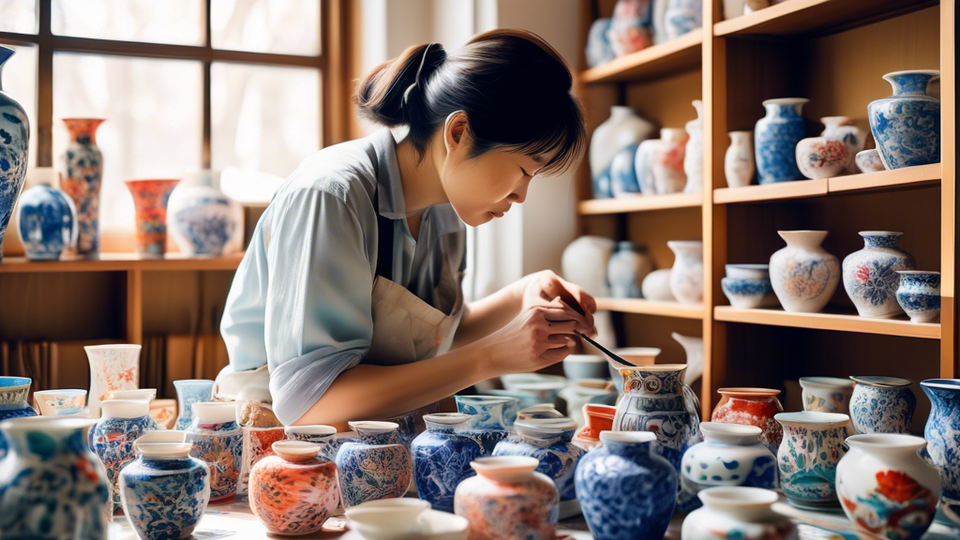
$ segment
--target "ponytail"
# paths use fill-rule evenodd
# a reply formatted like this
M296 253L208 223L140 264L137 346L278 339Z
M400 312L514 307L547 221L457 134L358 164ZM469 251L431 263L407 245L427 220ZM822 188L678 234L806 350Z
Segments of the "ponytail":
M355 99L360 115L376 123L390 127L411 124L410 112L415 110L414 105L407 105L410 99L418 99L422 94L417 87L425 84L429 77L446 58L446 52L439 43L409 46L398 58L382 63L365 76L359 83Z

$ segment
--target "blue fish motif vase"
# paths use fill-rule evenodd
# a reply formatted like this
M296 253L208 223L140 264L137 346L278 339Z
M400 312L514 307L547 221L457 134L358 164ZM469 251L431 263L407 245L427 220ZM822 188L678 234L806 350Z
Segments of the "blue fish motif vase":
M172 192L168 201L167 214L169 232L182 252L191 256L221 256L230 240L240 231L240 222L242 218L242 208L219 189L219 175L214 171L204 170L184 178Z
M193 444L185 442L185 433L181 431L148 432L134 443L139 456L121 470L119 478L119 487L124 513L140 538L147 540L175 540L190 536L199 522L210 500L210 470L205 462L189 455Z
M675 509L678 478L675 468L655 451L656 435L650 432L602 431L599 436L602 445L583 456L576 468L575 483L581 509L595 540L659 540L663 538Z
M883 164L887 170L940 162L940 101L926 93L929 82L939 77L939 70L915 70L888 73L883 78L893 86L893 96L871 102L868 106L868 119Z
M210 468L211 501L227 498L236 494L241 470L243 439L242 430L236 420L237 402L210 402L206 403L194 403L192 407L196 418L187 430L186 441L193 444L190 455L207 463Z
M924 437L927 442L927 450L931 461L940 471L941 488L940 511L941 517L956 527L960 527L960 379L930 379L921 382L920 386L929 398L932 406L924 431Z
M485 451L477 438L456 431L470 421L470 416L459 413L438 413L424 415L424 420L428 429L412 440L411 450L417 494L420 499L428 501L434 509L452 513L456 488L461 481L475 474L470 464L473 460L483 456Z
M910 427L917 404L917 400L911 389L912 381L903 378L875 376L851 376L850 379L856 382L850 402L850 414L853 428L858 434L881 433L910 433Z
M633 144L625 147L616 153L611 164L610 172L611 180L611 187L614 197L626 197L639 195L641 191L637 173L635 167L635 157L639 144Z
M90 449L103 461L111 488L111 501L115 508L121 505L120 493L118 488L119 474L122 468L136 458L134 445L135 441L150 430L149 402L144 400L131 400L109 399L102 402L102 417L89 433Z
M731 306L737 308L755 308L763 306L771 296L773 292L769 274L769 264L727 264L725 267L726 275L721 281L721 287L722 291L729 301Z
M896 299L896 292L899 286L900 278L898 271L916 269L915 258L908 253L895 247L903 233L887 231L861 231L859 235L863 238L866 247L845 257L842 264L842 281L847 294L856 307L860 316L878 318L888 318L903 314L902 310Z
M900 277L900 283L896 293L896 298L899 304L913 322L921 323L928 322L933 322L939 317L941 304L940 281L941 281L940 272L909 270L897 272Z
M777 414L774 419L783 426L784 434L777 456L780 484L784 494L792 505L802 508L814 509L839 507L836 489L836 473L838 463L847 451L844 441L850 434L848 430L849 416L845 414L803 411Z
M354 421L348 424L359 435L357 440L343 443L338 451L335 462L337 467L343 506L347 508L369 501L401 497L406 493L413 476L413 467L410 452L400 437L398 431L400 427L396 422Z
M23 107L0 87L0 260L2 260L2 245L5 234L24 183L28 162L29 120ZM0 46L0 72L5 62L16 53L12 48Z
M482 442L485 457L491 455L496 445L510 434L510 428L516 419L519 412L520 399L507 396L489 396L483 395L465 396L455 395L458 412L471 416L471 421L461 429Z
M208 402L212 400L214 381L210 380L196 379L189 379L172 381L177 394L178 408L179 413L175 425L175 430L187 430L193 421L194 417L192 405L196 403Z
M57 260L63 251L75 245L78 237L77 213L72 199L63 192L53 187L52 168L37 169L38 176L41 170L51 173L51 178L38 178L37 185L24 191L20 198L18 209L18 232L28 260Z
M683 455L681 469L681 481L690 491L697 492L706 488L720 486L738 486L774 489L779 488L776 459L775 455L760 442L761 428L751 425L723 424L711 422L702 422L700 426L705 441L689 448Z
M0 380L0 421L11 418L38 416L37 412L27 404L29 391L32 379L24 377L14 377L2 376ZM0 433L0 460L7 454L7 443L4 436Z
M767 114L757 122L755 128L755 160L760 184L765 184L805 179L796 164L796 147L800 140L804 138L806 131L801 111L803 105L810 100L803 98L779 98L762 101Z
M107 540L110 517L110 490L104 466L88 446L86 434L95 421L87 418L39 417L24 417L0 421L0 430L10 443L10 451L0 463L0 536L7 538L73 540Z

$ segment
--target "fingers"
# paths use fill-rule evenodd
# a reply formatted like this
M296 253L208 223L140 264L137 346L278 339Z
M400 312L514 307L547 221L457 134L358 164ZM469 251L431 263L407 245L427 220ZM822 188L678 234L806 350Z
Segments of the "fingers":
M557 324L569 322L575 322L575 329L569 333L581 332L583 333L592 334L594 330L593 326L587 323L582 316L575 312L568 306L559 301L557 298L547 306L538 306L538 309L546 324Z
M575 351L576 344L573 344L547 350L539 356L539 360L543 362L543 366L552 365L561 361Z

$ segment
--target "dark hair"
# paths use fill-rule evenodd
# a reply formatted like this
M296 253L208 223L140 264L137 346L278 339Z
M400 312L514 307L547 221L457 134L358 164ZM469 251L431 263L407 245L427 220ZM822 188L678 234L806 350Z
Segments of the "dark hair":
M470 157L476 157L493 148L502 148L545 159L542 172L550 174L564 171L577 161L584 150L586 137L582 107L572 91L572 76L568 66L554 49L537 35L523 30L501 29L477 35L449 56L439 43L410 46L399 57L378 66L359 82L355 99L361 116L385 126L409 125L409 137L422 158L429 140L450 114L461 110L466 113L472 142Z

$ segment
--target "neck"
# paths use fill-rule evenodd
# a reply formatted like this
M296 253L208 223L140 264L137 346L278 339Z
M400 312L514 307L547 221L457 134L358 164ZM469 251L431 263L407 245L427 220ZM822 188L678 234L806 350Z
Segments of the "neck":
M401 178L405 209L406 215L414 215L422 212L431 206L448 202L445 192L442 185L439 172L442 155L442 134L439 134L430 141L422 160L411 140L407 137L397 144L396 149Z

